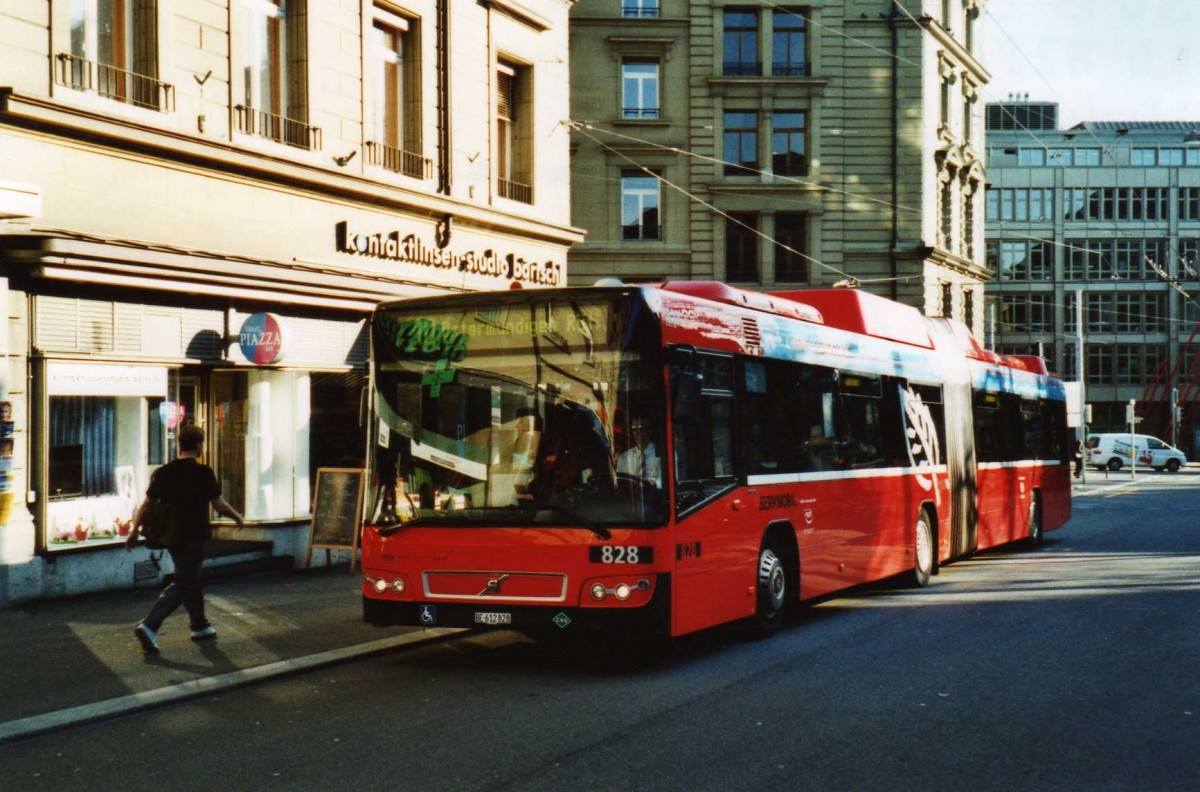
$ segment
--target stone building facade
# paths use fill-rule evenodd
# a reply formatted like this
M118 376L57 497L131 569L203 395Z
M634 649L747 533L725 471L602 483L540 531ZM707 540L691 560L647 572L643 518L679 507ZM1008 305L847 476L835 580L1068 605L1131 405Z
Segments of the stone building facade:
M53 0L6 3L0 13L0 303L5 309L0 417L0 599L7 601L133 585L122 525L156 466L172 457L177 427L194 422L208 430L207 458L217 471L226 498L249 517L247 536L269 542L274 554L304 557L315 468L360 466L366 443L359 416L364 377L366 315L380 299L470 290L566 284L566 248L583 236L570 225L568 171L568 0L342 0Z
M610 275L632 280L715 279L757 289L780 290L848 283L916 305L930 315L953 315L979 332L983 325L982 283L989 277L983 250L983 124L980 91L989 78L979 51L982 0L839 0L794 4L667 0L615 0L577 4L571 14L573 219L589 236L569 253L573 281L582 283Z

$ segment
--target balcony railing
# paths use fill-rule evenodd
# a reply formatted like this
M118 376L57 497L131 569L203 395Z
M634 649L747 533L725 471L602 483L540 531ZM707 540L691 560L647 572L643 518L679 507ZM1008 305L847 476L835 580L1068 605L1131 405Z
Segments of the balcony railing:
M622 109L622 117L625 119L658 119L660 116L660 108L631 107Z
M309 125L303 121L282 116L239 104L235 106L237 131L242 133L256 135L299 148L310 150L318 150L322 148L322 129Z
M802 77L809 76L810 72L810 66L806 63L782 62L774 62L772 65L772 75L784 77Z
M659 7L655 5L628 3L622 4L622 16L625 18L657 18L659 15Z
M57 83L77 90L93 92L110 99L161 112L173 112L175 108L175 90L173 85L162 82L153 77L132 72L110 65L88 60L60 52L57 56Z
M760 62L750 61L724 61L723 66L723 72L725 76L761 76L762 66Z
M662 240L662 225L627 224L621 226L622 240Z
M432 177L432 160L418 153L396 148L372 141L368 141L364 145L365 154L368 164L379 167L417 179L428 179Z
M532 204L532 186L518 182L504 179L498 179L498 190L500 197L528 204Z

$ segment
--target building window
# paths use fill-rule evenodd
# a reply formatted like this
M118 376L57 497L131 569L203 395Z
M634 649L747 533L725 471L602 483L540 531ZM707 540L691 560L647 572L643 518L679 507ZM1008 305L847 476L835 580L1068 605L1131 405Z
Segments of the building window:
M998 187L988 191L988 221L1047 222L1054 220L1054 188L1046 187Z
M159 111L174 111L174 87L158 80L157 4L151 0L72 0L70 7L70 53L59 54L57 81L78 90L93 91L103 97Z
M1111 358L1112 380L1105 384L1132 385L1143 385L1165 358L1165 347L1161 345L1138 345L1118 344L1112 349ZM1092 353L1089 347L1089 360Z
M1193 279L1200 278L1200 238L1181 238L1179 242L1178 253L1179 260L1178 277L1182 279Z
M1046 159L1049 166L1060 167L1096 166L1100 165L1100 148L1095 148L1050 147L1047 151Z
M1035 167L1041 167L1046 165L1046 159L1047 151L1043 148L1020 148L1018 152L1018 166Z
M953 317L953 288L951 283L945 282L939 283L939 315L943 317Z
M807 60L807 27L806 10L798 8L777 8L772 15L772 74L776 76L795 77L807 76L809 72Z
M938 181L938 200L939 204L938 227L938 246L944 250L951 251L954 239L954 187L956 180L952 173L940 175Z
M974 289L969 286L964 288L963 293L963 322L973 333L975 329L974 303L975 295Z
M976 238L977 234L976 227L977 206L978 182L972 182L963 189L963 257L974 260L976 253Z
M259 136L305 149L321 148L320 130L309 126L306 31L307 27L306 5L302 0L245 0L245 42L243 80L245 104L236 106L238 131Z
M940 129L944 130L949 127L951 86L949 80L943 78L940 85L939 110L939 121Z
M496 120L497 144L498 193L501 197L525 203L532 203L533 160L532 149L532 124L533 114L529 68L501 62L497 70Z
M724 170L727 175L748 175L759 169L758 150L758 117L755 111L726 111L724 115L723 150Z
M758 13L754 10L732 8L724 10L723 65L723 74L727 76L757 76L761 74L761 67L758 50Z
M1006 293L1001 295L1001 327L1003 332L1049 332L1053 330L1053 294L1014 294Z
M660 117L660 63L654 60L625 60L622 65L622 117L628 119L656 119Z
M1132 166L1155 166L1170 167L1193 166L1200 165L1200 149L1192 148L1174 147L1176 148L1132 148L1130 157Z
M1010 241L988 242L988 263L1001 281L1042 281L1051 279L1053 270L1051 243L1044 241Z
M972 140L973 134L973 122L974 100L972 96L964 93L962 109L962 141L968 145ZM964 81L964 89L967 85Z
M621 171L621 238L627 240L661 240L660 207L660 183L658 179L641 171Z
M375 72L374 138L365 145L369 163L416 178L429 178L432 174L432 162L423 156L419 24L418 20L405 18L376 6L369 56Z
M1165 242L1161 240L1094 240L1076 239L1066 241L1067 255L1064 276L1065 280L1144 280L1156 278L1155 266L1161 267L1164 260Z
M1064 219L1076 221L1111 220L1167 220L1169 191L1165 188L1069 188L1064 190L1065 205L1064 210Z
M726 242L726 279L731 282L742 282L757 283L759 279L758 254L759 228L759 217L757 213L748 213L738 212L729 214L725 222Z
M657 18L659 15L659 0L622 0L621 7L623 18Z
M799 111L775 112L772 117L772 168L775 175L794 176L802 176L807 174L806 139L806 113Z
M806 282L810 281L807 233L807 214L796 212L779 212L775 217L774 268L776 281L790 283Z
M1178 197L1178 210L1179 220L1184 221L1195 221L1200 220L1200 188L1192 187L1180 187Z
M987 219L991 221L1048 222L1054 219L1053 198L1054 188L991 188L986 193L987 208Z

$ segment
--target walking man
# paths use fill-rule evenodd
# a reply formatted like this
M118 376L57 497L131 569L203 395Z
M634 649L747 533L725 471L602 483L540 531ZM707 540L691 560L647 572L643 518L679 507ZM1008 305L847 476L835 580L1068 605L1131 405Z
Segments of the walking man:
M209 505L218 513L235 521L240 529L244 524L243 518L222 496L213 470L198 460L203 455L204 433L200 426L188 425L180 430L178 438L179 457L156 470L152 476L145 497L134 515L134 526L126 541L127 551L136 546L141 531L143 514L150 504L161 499L174 505L183 535L176 545L167 548L174 562L175 574L173 582L164 589L146 617L136 626L134 632L146 654L158 653L157 634L164 620L182 604L189 614L192 640L214 639L218 633L206 619L201 576L205 543L213 538L209 517Z

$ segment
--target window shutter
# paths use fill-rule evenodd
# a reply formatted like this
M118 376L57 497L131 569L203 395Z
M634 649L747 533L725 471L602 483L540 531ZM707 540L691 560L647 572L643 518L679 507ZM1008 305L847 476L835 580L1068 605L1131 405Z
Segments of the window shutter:
M514 76L500 71L497 76L497 112L499 116L509 119L513 119L513 111L515 104L515 83Z

